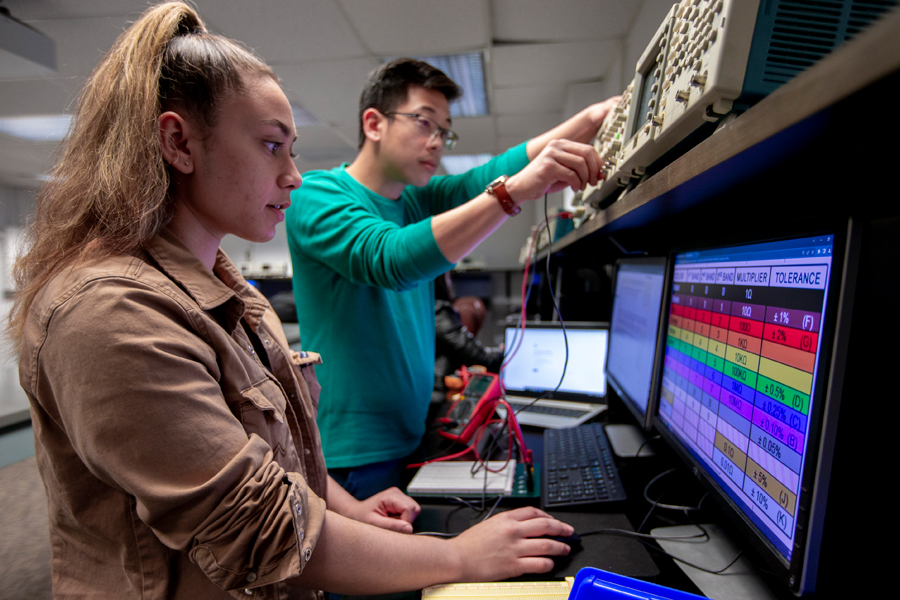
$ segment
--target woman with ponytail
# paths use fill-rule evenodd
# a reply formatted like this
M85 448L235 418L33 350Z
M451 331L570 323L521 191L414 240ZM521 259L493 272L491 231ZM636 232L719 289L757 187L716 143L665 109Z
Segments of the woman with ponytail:
M227 233L258 242L270 240L301 179L289 151L295 137L291 107L270 67L235 41L209 33L195 10L178 1L151 8L119 37L85 85L53 176L41 192L25 252L14 265L18 291L8 328L19 349L21 383L30 400L38 464L48 496L54 596L104 598L286 598L318 596L317 590L372 594L415 589L439 582L496 579L552 569L550 556L568 553L567 545L537 536L571 535L572 528L535 509L519 509L496 516L449 541L409 535L419 506L395 488L359 503L327 476L315 422L318 389L313 366L322 360L313 352L292 352L270 304L244 280L218 244Z

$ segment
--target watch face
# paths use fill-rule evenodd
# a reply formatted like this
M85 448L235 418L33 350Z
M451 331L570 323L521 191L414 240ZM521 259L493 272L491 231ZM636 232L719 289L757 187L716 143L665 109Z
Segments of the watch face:
M492 189L497 186L503 183L508 179L508 175L501 175L493 181L488 185L488 189Z

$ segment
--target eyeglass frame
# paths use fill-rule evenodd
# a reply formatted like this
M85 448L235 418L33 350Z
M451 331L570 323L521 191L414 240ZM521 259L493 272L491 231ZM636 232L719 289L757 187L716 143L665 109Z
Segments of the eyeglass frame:
M395 115L406 116L419 120L423 120L427 122L431 125L431 132L429 135L429 140L438 134L447 150L453 150L459 140L459 136L451 130L442 127L430 118L418 113L391 112L382 113L388 117Z

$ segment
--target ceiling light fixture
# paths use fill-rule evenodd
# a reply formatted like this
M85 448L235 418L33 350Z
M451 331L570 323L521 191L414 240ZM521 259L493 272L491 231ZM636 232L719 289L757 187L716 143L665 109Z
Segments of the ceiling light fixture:
M68 132L71 121L71 115L44 115L39 116L5 117L0 119L0 133L33 142L61 141Z
M291 102L294 124L296 128L321 126L324 125L321 120L308 110L297 103Z
M424 61L441 70L461 87L463 91L462 97L450 105L451 117L464 117L483 116L489 113L485 86L484 63L483 51L454 55L422 56L413 57L419 60ZM386 57L385 63L393 59Z
M482 165L489 161L494 156L490 154L473 154L471 155L458 155L444 156L441 162L444 169L449 175L454 175L464 173L471 169Z

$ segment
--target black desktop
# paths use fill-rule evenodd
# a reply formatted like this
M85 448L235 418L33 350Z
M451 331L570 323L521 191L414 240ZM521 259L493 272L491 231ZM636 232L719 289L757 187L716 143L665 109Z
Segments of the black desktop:
M668 318L655 424L663 438L707 488L740 533L739 545L752 547L785 587L797 595L811 594L817 589L819 558L831 474L830 469L841 391L842 353L835 352L837 323L844 317L837 310L851 291L841 284L847 231L833 230L809 236L762 241L748 245L709 247L674 254L670 289L666 303Z
M663 295L666 278L667 259L663 257L620 258L615 265L612 313L608 356L605 368L610 385L619 401L635 419L635 423L610 424L606 429L616 455L624 457L648 454L652 452L644 433L650 431L656 404L657 373L661 357L660 347L664 331L662 327Z

